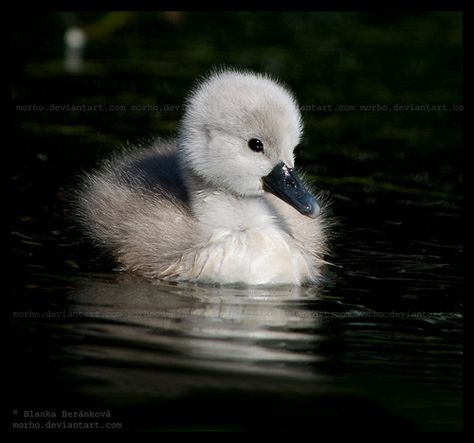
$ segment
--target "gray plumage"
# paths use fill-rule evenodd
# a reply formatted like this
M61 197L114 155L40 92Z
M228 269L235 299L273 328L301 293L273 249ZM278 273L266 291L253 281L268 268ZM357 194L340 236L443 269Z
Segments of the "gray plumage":
M293 167L293 150L301 133L301 119L294 99L285 89L267 77L234 71L226 71L215 74L200 84L190 97L177 140L160 139L147 146L127 150L104 162L96 171L84 176L76 201L78 218L90 237L113 254L122 267L152 280L168 279L221 283L270 284L316 282L319 278L326 246L324 215L314 219L303 215L277 197L262 190L261 177L267 175L280 160ZM266 152L259 155L247 148L248 139L258 135L265 140ZM272 259L276 265L269 267Z

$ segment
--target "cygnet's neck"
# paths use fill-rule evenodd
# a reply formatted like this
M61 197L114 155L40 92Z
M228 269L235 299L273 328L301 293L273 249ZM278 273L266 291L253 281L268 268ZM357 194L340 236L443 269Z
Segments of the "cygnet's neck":
M251 228L263 228L271 225L275 215L271 207L262 195L250 196L243 196L233 193L225 188L216 186L206 181L188 168L185 172L186 180L189 192L190 204L193 213L201 222L209 227L229 229L242 231Z

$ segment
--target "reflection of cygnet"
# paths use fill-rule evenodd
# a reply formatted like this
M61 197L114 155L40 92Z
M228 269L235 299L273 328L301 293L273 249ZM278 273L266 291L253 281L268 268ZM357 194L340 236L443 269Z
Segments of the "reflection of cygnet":
M297 285L318 280L324 249L323 226L318 203L294 171L293 150L299 142L302 129L301 118L295 101L287 90L266 76L234 71L217 72L200 83L190 96L177 140L159 140L145 149L128 151L105 163L99 171L85 177L84 184L78 198L79 215L90 236L112 252L124 268L151 279L185 280L204 283L283 284Z
M96 380L102 369L104 379L110 381L112 369L110 362L125 370L115 376L120 379L137 365L154 365L193 368L197 367L236 372L262 374L266 380L272 375L320 377L309 364L322 359L319 349L321 322L317 312L308 308L308 302L315 301L319 293L317 287L305 288L297 286L239 287L220 286L211 288L183 283L178 285L162 282L159 289L149 284L122 274L118 280L81 278L68 296L68 313L71 318L79 320L74 324L74 331L82 337L80 346L71 346L67 351L83 358L93 357L92 368L86 364L78 368L70 367L74 371L92 371ZM131 386L144 386L147 378L136 377ZM151 371L159 375L167 371ZM187 378L187 372L177 371L183 375Z

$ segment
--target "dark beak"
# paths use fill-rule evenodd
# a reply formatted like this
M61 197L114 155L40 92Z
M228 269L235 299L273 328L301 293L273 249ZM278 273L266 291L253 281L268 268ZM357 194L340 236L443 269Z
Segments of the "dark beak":
M293 169L288 167L284 162L279 162L267 176L263 177L263 189L275 195L296 209L302 214L316 219L320 212L320 208L318 203L314 196L310 194Z

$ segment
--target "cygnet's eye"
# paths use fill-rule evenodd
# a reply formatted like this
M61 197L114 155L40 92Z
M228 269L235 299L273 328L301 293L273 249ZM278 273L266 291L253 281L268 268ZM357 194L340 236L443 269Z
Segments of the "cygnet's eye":
M256 152L263 152L264 148L263 143L258 139L252 138L254 139L249 140L248 145L250 148L251 149Z

